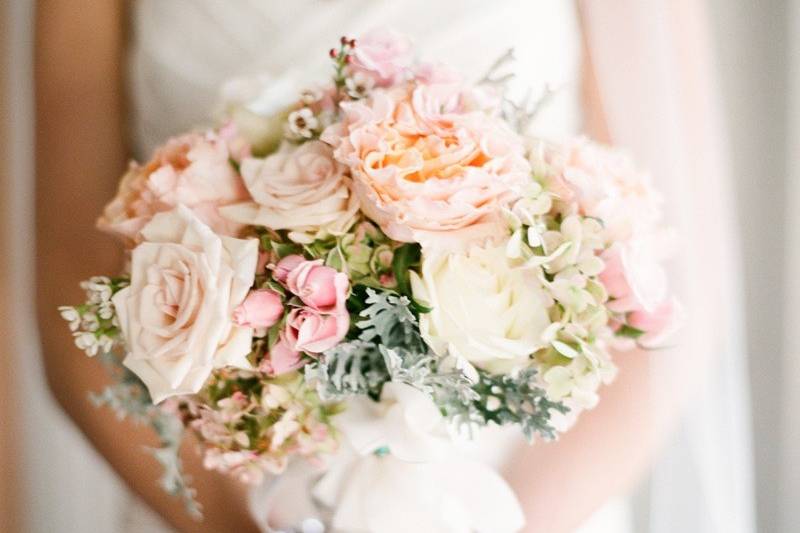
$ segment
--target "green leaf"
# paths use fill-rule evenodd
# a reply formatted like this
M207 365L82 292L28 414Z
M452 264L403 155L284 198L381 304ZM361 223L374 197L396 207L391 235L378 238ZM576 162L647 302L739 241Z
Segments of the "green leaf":
M280 259L293 254L297 254L302 252L302 249L297 245L293 243L281 243L274 241L270 241L271 249L274 250Z
M632 327L628 325L623 325L616 333L617 336L625 337L635 339L637 339L644 335L645 331Z
M400 294L411 297L412 293L409 272L409 270L419 266L421 255L421 249L419 245L415 243L409 243L401 246L395 250L392 262L392 268L397 284L397 290Z
M336 246L328 252L325 262L326 265L335 269L340 272L344 270L344 266L346 261L341 250L339 246Z

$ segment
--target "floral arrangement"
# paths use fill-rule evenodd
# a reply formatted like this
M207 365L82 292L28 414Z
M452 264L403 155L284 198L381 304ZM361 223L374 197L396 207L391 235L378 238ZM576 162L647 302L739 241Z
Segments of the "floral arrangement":
M476 84L441 65L417 62L408 38L382 30L357 41L344 38L331 52L333 80L298 93L293 105L265 117L243 102L229 106L220 127L169 139L145 165L132 164L97 225L121 238L130 252L127 268L119 277L96 277L84 283L86 303L60 309L82 351L106 358L118 380L95 399L153 425L164 444L155 454L166 466L164 485L199 512L175 454L185 427L202 441L205 465L256 485L301 460L314 467L315 512L335 531L408 531L409 519L419 531L515 531L523 521L511 491L489 467L465 460L454 466L448 443L490 425L516 426L529 439L555 439L582 411L598 404L600 387L615 377L612 350L656 346L673 327L676 305L669 293L662 265L666 234L659 226L659 197L623 152L581 138L558 143L532 137L526 131L534 106L508 100L496 68ZM465 490L486 490L492 495L478 504Z

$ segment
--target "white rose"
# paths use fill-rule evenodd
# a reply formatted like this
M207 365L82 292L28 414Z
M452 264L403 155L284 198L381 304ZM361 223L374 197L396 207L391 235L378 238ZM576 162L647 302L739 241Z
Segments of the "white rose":
M530 355L542 346L541 335L550 322L544 304L545 300L541 284L532 271L515 268L506 256L505 245L487 248L473 247L468 253L428 255L423 257L421 277L412 272L412 285L414 297L432 308L431 312L420 316L420 325L423 336L435 353L464 359L491 372L507 372L526 365Z
M310 141L297 146L286 143L278 152L265 158L247 158L241 164L241 174L254 201L225 207L221 211L222 215L233 221L246 224L262 226L277 230L290 230L290 238L298 242L310 242L317 238L342 234L349 229L359 208L358 201L349 189L344 166L334 160L331 147L319 141Z
M141 231L144 242L133 250L131 260L131 285L117 293L113 300L129 353L123 363L146 384L155 404L171 396L198 392L214 368L229 366L250 368L246 357L251 352L252 329L237 326L231 322L232 312L245 298L253 282L258 253L257 239L244 240L216 235L187 208L181 205L171 211L157 214Z

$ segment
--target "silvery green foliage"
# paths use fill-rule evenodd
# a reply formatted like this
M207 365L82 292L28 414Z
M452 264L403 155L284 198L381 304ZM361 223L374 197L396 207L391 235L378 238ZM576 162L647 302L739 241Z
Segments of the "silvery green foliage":
M367 342L379 342L382 346L402 348L419 353L427 353L428 348L421 336L417 320L410 308L411 302L406 296L402 296L386 291L379 292L372 289L367 289L367 298L365 302L369 306L359 314L365 319L360 321L356 324L362 331L358 338Z
M164 469L160 482L162 488L170 494L181 499L190 515L198 519L202 517L200 504L196 500L196 491L190 486L188 477L184 475L179 454L184 428L178 417L159 408L154 405L145 386L137 376L124 367L115 354L103 354L104 361L117 378L115 383L109 386L101 393L92 395L92 401L98 406L110 406L120 419L129 418L137 423L150 425L159 437L159 447L150 450L156 459Z
M337 400L353 394L366 394L375 399L379 398L382 385L389 381L402 382L413 386L435 397L442 391L455 396L470 395L470 384L460 372L438 372L438 358L431 354L420 334L417 320L410 308L411 304L409 298L387 291L378 291L367 289L366 308L359 314L363 319L356 324L360 331L358 338L343 342L325 353L319 362L306 366L306 381L316 384L317 390L323 400Z
M495 423L499 425L519 424L525 437L532 442L537 434L547 440L555 440L557 433L551 422L552 411L564 414L570 410L562 403L548 400L544 389L538 386L535 377L537 371L533 368L526 368L512 375L492 375L479 370L479 381L472 388L478 398L464 403L457 398L443 399L446 414L459 423L479 426Z
M408 298L387 291L381 292L367 289L366 308L359 314L363 319L356 324L361 331L356 339L344 342L325 353L319 362L306 366L306 381L316 384L317 390L323 400L340 400L352 394L365 394L377 400L384 382L393 381L406 383L430 395L445 415L459 427L469 429L494 423L499 425L519 424L526 438L532 441L537 434L546 439L555 439L556 431L551 422L552 411L565 413L569 410L561 403L548 400L544 390L537 385L535 368L524 369L513 375L492 375L479 370L477 383L470 382L458 369L444 370L439 363L441 359L430 352L420 334L418 322L410 308L411 303Z
M340 400L347 396L357 394L366 394L375 399L379 397L382 386L389 378L387 370L380 353L375 344L356 339L351 341L346 341L325 352L319 361L305 366L305 378L308 383L315 384L317 392L323 401Z

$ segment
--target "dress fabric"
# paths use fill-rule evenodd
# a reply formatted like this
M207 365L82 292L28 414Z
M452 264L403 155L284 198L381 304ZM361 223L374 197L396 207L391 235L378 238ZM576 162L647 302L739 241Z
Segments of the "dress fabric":
M300 83L324 80L330 68L327 50L338 43L340 35L357 36L372 28L388 27L411 36L422 59L441 61L477 80L510 48L515 48L517 88L529 88L534 96L553 90L553 95L531 128L545 137L558 138L576 131L580 122L578 80L581 48L579 28L574 3L566 0L405 0L401 2L388 0L238 0L229 3L218 0L138 0L132 3L132 39L129 52L130 137L137 159L145 161L153 150L168 137L211 122L220 100L220 87L227 79L259 76L277 80L293 77ZM512 461L514 448L525 444L519 433L490 427L472 446L472 453L498 468ZM626 533L632 530L628 503L616 500L597 513L579 533ZM144 506L132 500L124 521L126 533L168 531Z

